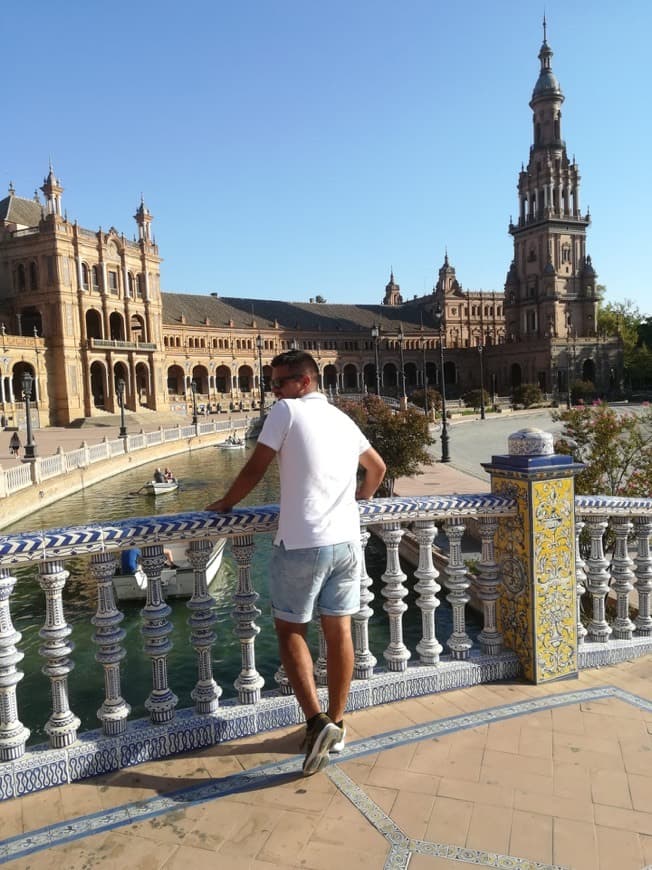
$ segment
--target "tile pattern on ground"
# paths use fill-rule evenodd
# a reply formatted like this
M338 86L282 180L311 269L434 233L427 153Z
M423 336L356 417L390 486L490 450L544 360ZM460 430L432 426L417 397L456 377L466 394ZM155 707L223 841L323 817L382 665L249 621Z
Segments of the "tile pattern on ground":
M529 698L526 686L515 697L525 696L525 700L411 725L401 723L397 730L361 739L347 746L340 758L342 764L356 763L358 771L371 770L366 759L388 761L401 755L405 770L428 740L437 751L437 739L444 735L455 735L464 741L462 756L473 758L473 745L480 733L494 755L505 754L510 746L492 742L492 727L508 728L517 718L529 715L534 728L555 717L571 735L575 728L580 745L582 736L580 710L608 722L609 710L599 706L609 699L625 702L636 720L635 709L641 718L639 725L648 736L646 721L652 719L652 701L611 685L600 685L593 688ZM242 796L264 789L280 787L295 780L300 759L275 760L242 772L237 772L128 804L85 815L11 837L0 843L0 864L56 846L113 831L194 807L231 795ZM473 864L493 867L538 868L562 866L520 857L429 837L409 837L371 795L382 795L383 783L360 785L337 764L327 769L328 777L389 845L385 867L406 867L412 856L427 856L460 864ZM538 750L535 741L531 743L524 744L529 776L545 779L548 749ZM614 794L615 808L630 814L622 821L625 826L636 823L635 808L620 808L624 798L620 792ZM603 793L606 785L598 778L593 781L579 782L578 788ZM442 756L437 764L455 762L455 752ZM464 709L465 697L454 695L450 699L457 702L457 709ZM632 720L632 733L622 738L637 740L637 722ZM458 788L464 789L464 777L456 777ZM577 796L569 791L568 802L577 801ZM594 755L607 758L609 753L594 751ZM529 807L533 811L547 812L545 808ZM563 763L559 772L563 780Z

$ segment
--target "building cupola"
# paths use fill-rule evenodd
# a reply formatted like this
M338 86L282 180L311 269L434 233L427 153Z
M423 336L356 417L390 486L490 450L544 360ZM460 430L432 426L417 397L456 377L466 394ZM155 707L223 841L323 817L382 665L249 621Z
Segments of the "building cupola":
M395 283L393 269L390 274L390 279L385 288L385 295L382 304L387 305L396 306L402 304L403 300L400 291L400 286Z
M44 180L44 185L40 188L45 197L45 209L47 215L56 215L60 217L62 215L61 204L61 196L64 190L56 176L53 169L52 163L50 160L48 176Z
M143 195L141 193L141 200L134 218L138 226L139 238L140 241L152 242L150 225L153 220L151 213L144 203Z

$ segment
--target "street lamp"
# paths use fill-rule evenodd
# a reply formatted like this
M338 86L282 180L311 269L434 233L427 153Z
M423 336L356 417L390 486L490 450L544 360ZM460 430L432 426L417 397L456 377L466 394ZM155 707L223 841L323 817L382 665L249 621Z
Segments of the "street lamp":
M569 411L572 407L571 381L573 376L575 357L575 336L572 329L572 322L570 316L568 318L567 345L567 391L566 404ZM571 341L572 343L572 354L571 351Z
M379 344L380 330L377 324L374 323L371 329L371 335L374 341L375 363L376 394L379 398L381 394L381 378L379 356Z
M428 400L428 388L427 367L426 356L427 342L425 339L423 342L423 373L424 395L424 414L427 418L429 413Z
M478 344L478 348L480 363L480 374L481 392L480 413L480 417L483 421L485 418L485 410L484 387L484 374L483 357L484 347L481 340Z
M196 395L197 391L197 382L193 379L190 385L192 394L193 410L193 414L191 422L193 426L197 426L198 422L197 405Z
M23 396L25 403L27 438L27 442L25 446L24 461L32 461L36 459L36 446L33 440L31 420L30 401L34 380L31 374L26 371L23 376L22 382Z
M256 345L258 353L259 373L260 402L259 415L262 421L265 415L265 391L263 373L262 355L263 343L262 337L259 333L256 339Z
M407 399L405 381L404 350L403 352L405 337L403 331L402 324L399 328L398 339L400 359L401 377L401 409L406 411L407 405Z
M449 438L447 426L446 398L445 387L444 358L443 321L443 313L438 302L433 315L435 326L439 333L441 382L440 385L441 389L442 409L441 456L441 463L450 462L449 447Z
M119 408L120 406L121 419L121 423L119 431L119 437L123 438L127 437L127 431L125 423L124 403L125 385L125 381L121 378L116 381L116 386Z

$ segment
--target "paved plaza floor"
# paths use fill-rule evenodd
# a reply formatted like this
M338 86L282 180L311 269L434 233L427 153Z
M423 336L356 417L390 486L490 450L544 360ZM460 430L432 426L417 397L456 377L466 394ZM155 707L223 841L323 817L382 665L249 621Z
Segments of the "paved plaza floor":
M453 870L464 867L529 868L565 867L580 870L639 870L652 864L652 662L640 660L582 673L578 679L535 686L522 683L489 684L366 710L347 716L348 746L322 772L310 778L301 777L300 728L273 732L13 800L0 807L0 861L13 868L164 868L169 869L262 868L409 868L413 870Z

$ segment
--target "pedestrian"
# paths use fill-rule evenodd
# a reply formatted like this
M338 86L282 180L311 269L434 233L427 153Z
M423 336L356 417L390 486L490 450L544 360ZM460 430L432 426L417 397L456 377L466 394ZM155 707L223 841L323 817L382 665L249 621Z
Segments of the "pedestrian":
M385 463L352 420L328 402L326 396L318 391L318 367L313 357L304 351L290 350L273 358L271 387L277 401L266 417L254 452L223 497L207 506L207 510L226 512L245 497L262 478L273 459L277 457L280 475L280 513L269 570L270 599L278 638L281 661L306 720L304 776L312 775L326 766L329 751L343 749L345 733L343 716L353 671L353 648L350 617L360 609L360 573L362 564L359 513L355 498L371 498L385 475ZM329 704L327 714L320 711L311 655L305 637L314 611L318 613L326 642ZM358 466L365 472L356 490Z
M18 432L14 432L10 439L9 445L10 455L17 457L19 453L21 446L21 442L19 437Z

